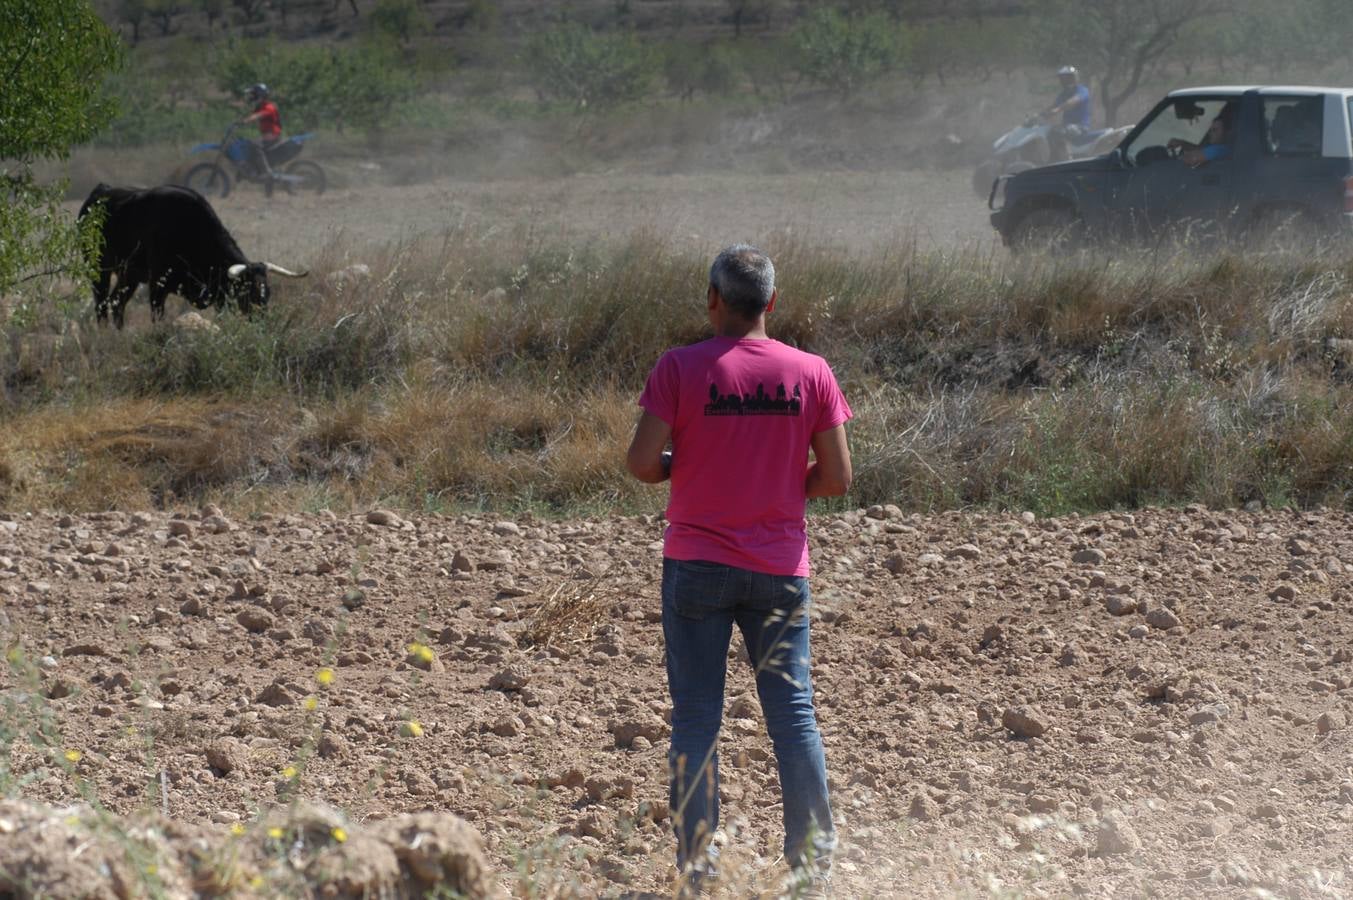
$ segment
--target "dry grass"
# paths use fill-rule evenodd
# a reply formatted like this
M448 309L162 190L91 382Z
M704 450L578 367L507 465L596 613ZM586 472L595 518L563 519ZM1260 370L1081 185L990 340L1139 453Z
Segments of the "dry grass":
M546 598L531 612L521 638L527 646L555 646L587 642L593 639L596 630L607 618L614 604L627 598L626 593L604 575L592 578L563 580L556 583L553 587L541 592Z
M309 282L282 285L273 307L262 317L215 316L216 332L145 326L111 334L49 305L32 321L9 320L0 358L8 402L0 410L0 502L15 508L165 504L206 499L250 510L385 503L420 508L531 508L545 511L656 510L664 493L628 479L622 460L644 377L664 348L702 337L705 262L646 232L611 246L561 247L526 229L507 237L455 231L369 254L370 278L330 277L351 259L350 248L334 243ZM1011 260L982 249L925 253L911 244L855 255L785 237L772 249L780 273L781 305L771 319L772 334L829 358L855 406L856 503L897 502L930 510L983 503L1057 511L1158 502L1341 502L1353 483L1346 360L1329 350L1331 339L1353 336L1353 256L1311 259L1176 252L1065 260Z

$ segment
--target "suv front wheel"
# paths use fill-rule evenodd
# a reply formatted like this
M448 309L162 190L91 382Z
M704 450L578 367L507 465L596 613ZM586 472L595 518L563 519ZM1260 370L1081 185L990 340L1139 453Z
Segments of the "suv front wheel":
M1061 254L1077 249L1081 245L1080 223L1071 209L1061 206L1047 206L1031 209L1017 221L1012 230L1010 244L1013 250L1023 253L1032 252L1042 252Z

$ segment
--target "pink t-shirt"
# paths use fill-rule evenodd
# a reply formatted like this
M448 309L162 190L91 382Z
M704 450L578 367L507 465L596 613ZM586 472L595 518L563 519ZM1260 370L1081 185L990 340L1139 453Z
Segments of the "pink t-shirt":
M828 364L821 358L773 340L716 337L664 353L651 374L638 404L672 427L673 458L664 555L672 559L709 561L769 574L808 575L809 565L805 517L805 481L811 437L845 422L853 415Z

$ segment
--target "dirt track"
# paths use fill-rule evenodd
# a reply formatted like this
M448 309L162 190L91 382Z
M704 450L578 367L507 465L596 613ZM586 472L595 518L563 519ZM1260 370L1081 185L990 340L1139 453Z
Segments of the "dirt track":
M1255 887L1293 898L1353 894L1353 688L1353 531L1346 513L1215 513L1196 508L1040 521L1014 516L904 516L894 508L814 520L815 680L842 836L838 896L986 896L1002 885L1055 896L1248 896ZM146 804L147 785L165 784L161 803L174 818L224 831L277 799L295 765L302 796L336 804L357 824L417 809L452 810L473 822L505 877L522 854L544 857L545 883L573 883L582 897L665 888L671 849L664 809L665 694L657 587L661 522L641 519L554 522L432 517L374 525L364 516L301 515L234 521L215 515L117 514L0 520L0 641L20 643L37 666L66 748L82 752L76 769L108 807L124 813ZM722 749L729 860L769 884L779 844L774 768L745 665L733 662ZM71 777L52 767L23 794L52 802L74 799ZM30 739L13 748L18 772L39 767ZM550 600L578 611L575 623L545 614ZM326 688L314 676L328 664L336 676ZM421 723L421 737L400 736L410 719Z
M352 168L335 173L347 185L318 196L279 196L267 200L257 186L248 185L213 204L246 253L308 267L327 245L359 257L375 247L464 227L488 241L529 239L550 246L578 245L588 241L621 242L643 229L672 241L677 247L710 254L733 241L751 241L774 247L793 239L861 251L913 241L928 248L994 242L984 204L972 195L965 172L804 173L784 175L580 175L564 178L477 181L442 179L423 184L387 187L362 182L363 172Z

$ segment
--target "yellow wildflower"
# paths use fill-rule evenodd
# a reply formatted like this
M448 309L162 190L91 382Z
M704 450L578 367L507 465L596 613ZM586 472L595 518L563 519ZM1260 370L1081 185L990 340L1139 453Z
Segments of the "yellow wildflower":
M229 829L230 834L237 837L242 835L246 832L246 828L242 823L236 822L231 825Z
M343 843L346 842L348 836L344 828L336 827L332 829L331 834L334 840L339 843Z
M332 668L328 667L322 667L317 672L315 676L316 681L320 684L326 686L330 685L334 681L335 674Z
M298 771L295 766L288 765L281 770L281 776L286 779L293 779L298 775Z
M64 752L64 757L66 761L72 764L78 763L82 759L82 755L81 751L74 749L69 749Z
M284 834L283 829L274 825L268 829L267 833L269 838L279 840L283 838Z
M318 704L317 699L313 696L307 696L304 700L302 706L308 711L312 711L316 709Z
M421 737L423 733L423 727L417 720L410 720L402 724L400 731L401 734L408 737Z

